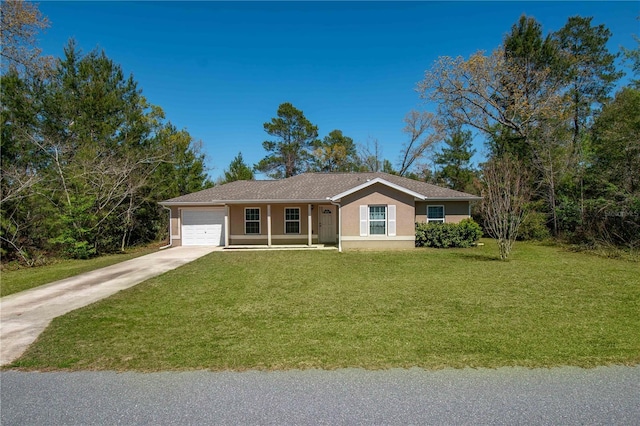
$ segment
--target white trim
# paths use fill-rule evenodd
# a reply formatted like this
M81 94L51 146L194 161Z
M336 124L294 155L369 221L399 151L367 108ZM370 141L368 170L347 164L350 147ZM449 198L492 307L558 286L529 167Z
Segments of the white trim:
M224 201L209 201L207 202L159 202L158 204L162 206L192 206L199 207L197 206L214 207L221 207L228 203ZM255 200L252 201L255 202Z
M415 235L409 236L391 236L377 235L375 236L360 237L358 236L343 236L341 241L415 241Z
M285 204L298 203L302 204L313 203L311 204L320 203L326 203L329 198L323 198L319 199L255 199L233 200L223 200L199 201L169 202L165 201L157 203L164 206L223 206L227 204L232 205L242 204L249 205L257 203L266 204L268 203L273 204Z
M470 197L426 197L422 200L420 201L435 202L446 202L467 201L480 201L484 198L476 196L472 196Z
M210 205L204 205L191 207L187 206L184 206L178 209L180 212L185 210L192 211L209 211L214 210L216 211L226 206L223 204L214 204Z
M388 236L388 205L384 204L372 204L367 206L368 207L367 212L368 210L367 219L368 219L367 224L368 236L378 236L383 235ZM384 219L371 219L371 207L384 207ZM371 222L384 222L384 234L371 234Z
M283 210L283 214L284 226L283 231L285 235L296 235L301 234L301 208L299 207L290 207L284 206ZM297 209L298 211L298 217L297 221L295 220L287 220L286 215L286 210L289 209ZM296 233L287 233L287 222L298 222L298 232Z
M249 235L253 236L257 235L261 235L261 220L262 218L261 209L258 205L254 207L245 207L243 211L243 223L244 225L243 230L245 235ZM257 222L258 224L258 233L255 233L247 234L246 230L248 229L246 227L247 223L246 214L248 209L258 209L258 220L250 220L249 222L253 223Z
M375 184L378 183L382 184L394 189L412 196L420 200L427 199L424 195L418 193L398 185L392 183L385 180L381 178L374 178L362 184L329 198L331 201L335 201Z

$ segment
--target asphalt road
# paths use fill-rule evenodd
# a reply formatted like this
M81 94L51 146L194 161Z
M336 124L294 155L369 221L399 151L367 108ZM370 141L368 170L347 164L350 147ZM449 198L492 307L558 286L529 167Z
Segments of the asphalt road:
M520 368L446 370L431 372L418 369L374 371L348 369L332 371L235 372L177 372L149 373L81 372L27 373L8 371L0 373L0 422L3 426L22 425L217 424L249 425L256 424L336 425L349 424L477 424L640 425L640 367L615 367L590 369L562 368L533 370Z

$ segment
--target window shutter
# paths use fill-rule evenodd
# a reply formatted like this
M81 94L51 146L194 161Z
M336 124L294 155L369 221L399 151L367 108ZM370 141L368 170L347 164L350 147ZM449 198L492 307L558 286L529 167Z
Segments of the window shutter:
M368 206L366 205L360 205L360 236L367 236L368 234Z
M388 205L388 236L396 236L396 205Z

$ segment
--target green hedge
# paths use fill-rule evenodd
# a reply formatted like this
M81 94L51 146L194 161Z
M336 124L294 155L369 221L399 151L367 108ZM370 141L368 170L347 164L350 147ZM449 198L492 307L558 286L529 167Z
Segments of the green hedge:
M459 247L463 248L473 246L479 240L483 233L480 227L476 222L470 219L465 219L458 223L439 223L435 222L429 223L416 223L416 234L415 243L416 247L421 247L452 248Z

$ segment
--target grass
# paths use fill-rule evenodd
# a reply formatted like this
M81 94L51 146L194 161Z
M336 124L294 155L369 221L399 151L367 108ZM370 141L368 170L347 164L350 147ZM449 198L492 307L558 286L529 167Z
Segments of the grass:
M54 320L54 322L12 367L35 370L69 369L157 371L202 369L223 370L363 367L369 369L418 366L423 368L524 366L528 367L581 366L640 363L640 277L636 263L569 252L555 247L518 242L510 262L499 261L495 243L488 240L486 246L469 249L420 249L397 252L215 252L188 265L121 292L112 297Z
M127 260L157 251L156 247L140 247L127 252L127 253L108 255L86 260L60 260L49 265L11 270L2 270L0 277L0 297L2 297L55 281L63 279L100 268L108 266Z

